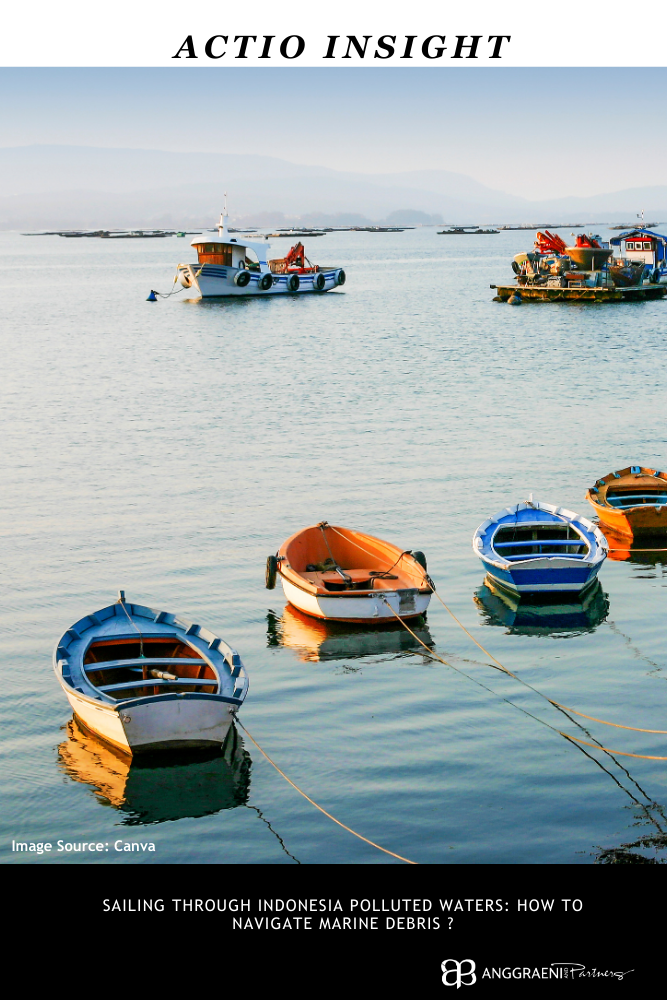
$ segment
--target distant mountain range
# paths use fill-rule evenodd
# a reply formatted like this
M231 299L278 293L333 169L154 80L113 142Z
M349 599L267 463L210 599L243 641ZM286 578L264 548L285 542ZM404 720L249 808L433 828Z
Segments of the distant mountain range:
M481 224L486 223L631 222L642 208L654 218L667 219L667 186L637 187L606 194L533 201L487 187L468 176L447 171L430 170L380 174L353 173L296 164L270 156L88 147L35 145L0 149L0 229L28 229L150 227L196 228L215 225L222 205L223 191L227 191L231 219L241 225L350 225L376 222Z

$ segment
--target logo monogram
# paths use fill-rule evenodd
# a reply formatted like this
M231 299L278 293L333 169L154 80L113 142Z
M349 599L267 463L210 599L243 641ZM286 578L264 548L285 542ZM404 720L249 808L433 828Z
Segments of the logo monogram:
M476 964L473 960L464 960L460 961L449 959L442 962L441 967L443 972L442 981L445 986L456 986L457 989L464 985L473 985L476 981L476 976L475 972Z

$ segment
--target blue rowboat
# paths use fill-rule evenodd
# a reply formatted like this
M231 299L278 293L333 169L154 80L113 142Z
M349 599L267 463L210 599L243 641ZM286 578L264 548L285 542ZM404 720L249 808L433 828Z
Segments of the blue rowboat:
M592 585L608 552L608 544L603 534L592 522L569 510L533 500L532 494L527 501L506 508L480 525L473 538L473 549L481 560L488 575L495 583L514 593L525 594L549 592L580 593Z

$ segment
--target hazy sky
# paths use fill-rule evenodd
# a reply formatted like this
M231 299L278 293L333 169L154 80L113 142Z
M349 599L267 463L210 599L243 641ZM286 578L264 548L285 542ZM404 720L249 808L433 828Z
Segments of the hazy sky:
M65 144L270 154L295 162L363 172L440 169L462 172L492 187L530 198L593 194L664 182L667 134L661 122L667 69L359 68L178 68L159 69L0 69L2 145ZM651 155L627 158L622 151L630 139L647 144Z

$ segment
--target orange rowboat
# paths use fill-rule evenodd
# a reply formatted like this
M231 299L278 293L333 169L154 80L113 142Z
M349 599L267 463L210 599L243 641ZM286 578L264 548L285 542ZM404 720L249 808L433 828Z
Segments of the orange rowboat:
M432 592L423 553L403 550L390 543L357 531L322 522L295 533L283 544L275 556L269 556L267 562L266 587L273 590L279 575L287 601L301 611L316 618L359 623L376 623L412 618L426 612Z
M596 485L587 491L586 498L594 509L601 523L623 538L630 539L646 535L667 534L667 473L639 466L631 466L608 475L597 481Z

